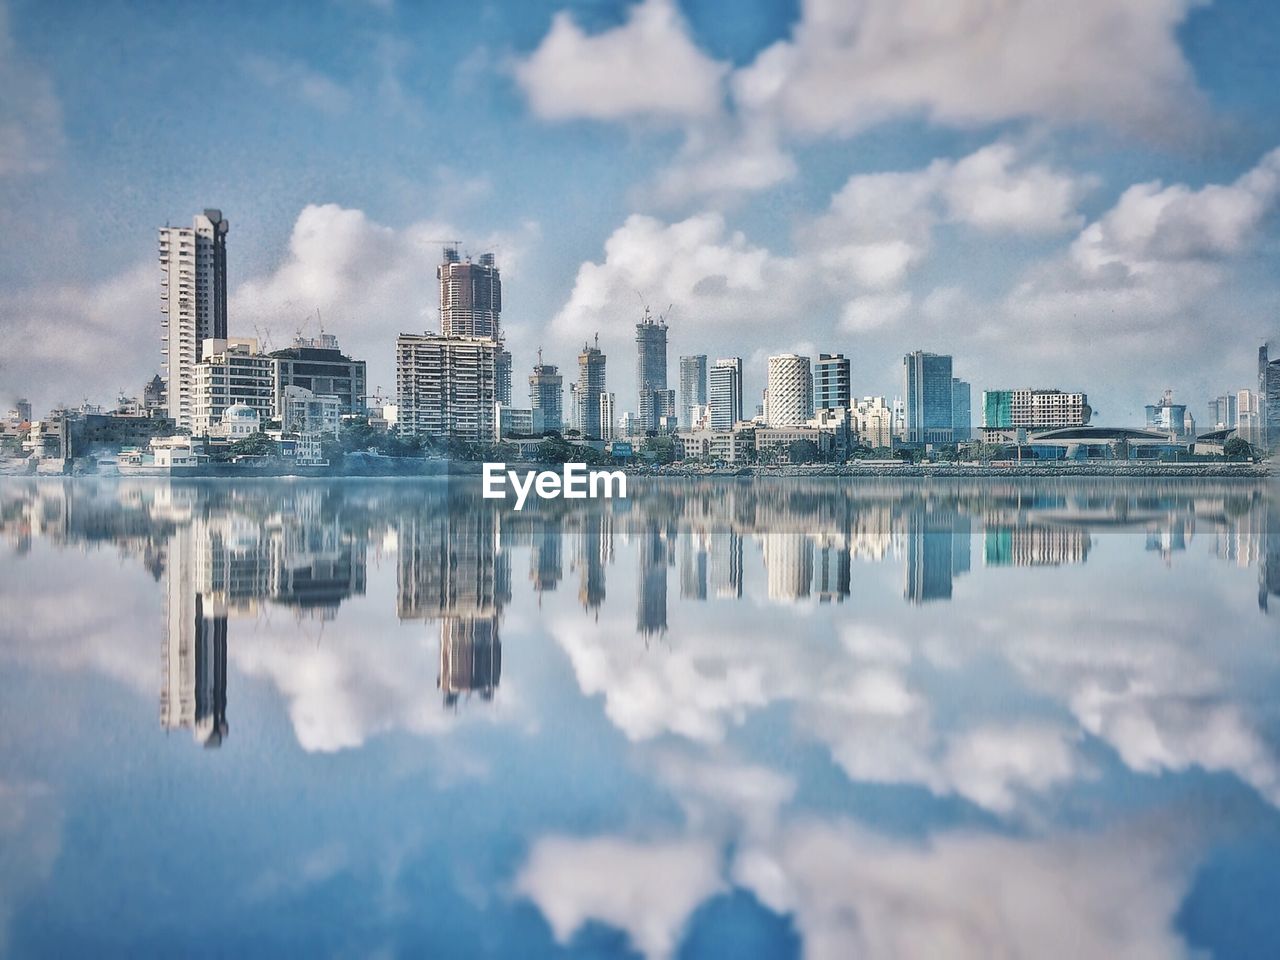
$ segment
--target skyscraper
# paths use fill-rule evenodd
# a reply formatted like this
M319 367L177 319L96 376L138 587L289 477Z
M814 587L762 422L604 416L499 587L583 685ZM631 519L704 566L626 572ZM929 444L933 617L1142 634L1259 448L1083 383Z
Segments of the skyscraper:
M540 350L539 361L535 366L529 379L530 401L533 414L533 433L563 430L563 378L559 373L556 365L542 363Z
M719 358L710 369L709 380L709 403L711 410L711 427L715 430L730 430L737 421L743 420L743 401L742 362L741 358Z
M615 393L607 392L600 395L600 410L599 437L606 441L614 439L617 434L617 427L615 403Z
M194 411L193 403L194 367L200 359L203 340L227 338L227 286L226 241L229 225L218 209L208 209L195 216L192 227L164 227L159 230L159 257L161 269L162 333L162 351L169 417L180 427L190 428Z
M969 440L971 435L971 388L969 383L959 378L952 377L952 413L953 437L956 442L964 442Z
M598 337L594 345L585 344L578 357L579 370L574 405L575 427L583 437L601 437L601 396L606 390L606 357L598 347Z
M1237 427L1238 423L1237 394L1227 393L1214 398L1209 403L1209 423L1213 429L1232 429Z
M851 404L850 361L841 354L821 354L813 369L814 393L814 406L815 410L830 409L849 409Z
M688 429L693 427L695 418L695 407L705 406L707 402L707 355L695 355L680 357L680 374L679 417L681 427Z
M1256 446L1261 446L1261 414L1259 400L1257 395L1253 390L1239 390L1236 395L1237 433L1242 439Z
M642 319L636 326L638 407L637 414L641 433L657 431L662 417L675 413L669 399L670 393L667 388L667 326L663 316L653 317L646 306Z
M1260 444L1264 449L1269 451L1280 447L1280 357L1269 358L1269 344L1263 344L1259 349L1258 374L1258 399L1260 422Z
M952 356L916 351L904 356L905 440L910 443L949 443L954 441L953 425Z
M441 331L443 335L500 338L501 286L500 274L492 253L482 254L478 263L462 260L456 246L446 246L437 273L439 282Z
M809 358L791 354L784 354L768 358L767 420L771 427L801 426L813 416L813 382Z

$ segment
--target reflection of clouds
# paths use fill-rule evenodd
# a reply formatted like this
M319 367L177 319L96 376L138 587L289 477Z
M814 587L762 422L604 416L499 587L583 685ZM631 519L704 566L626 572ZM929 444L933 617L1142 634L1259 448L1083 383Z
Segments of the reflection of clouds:
M649 960L662 960L673 955L689 917L701 902L723 889L719 853L712 843L692 838L645 842L606 837L587 839L549 837L537 841L516 881L516 890L538 905L559 944L567 944L578 929L594 920L627 932L633 945Z
M0 953L4 951L13 910L27 889L49 878L62 847L62 821L59 804L50 787L38 782L0 780Z
M410 638L392 633L389 637L365 636L357 640L328 633L319 643L300 638L243 637L229 647L230 660L244 674L269 680L284 701L299 745L306 751L330 752L359 746L375 735L399 730L418 735L442 734L479 715L489 720L501 719L514 707L513 696L504 696L483 710L453 714L441 708L435 686L439 655L436 638L432 635Z
M733 880L778 913L792 913L803 937L807 958L994 957L1078 958L1083 957L1170 958L1191 956L1172 923L1188 882L1189 870L1165 841L1142 835L1102 835L1028 840L976 834L944 834L921 844L887 840L847 823L813 821L784 829L771 847L751 847L739 853L732 866Z

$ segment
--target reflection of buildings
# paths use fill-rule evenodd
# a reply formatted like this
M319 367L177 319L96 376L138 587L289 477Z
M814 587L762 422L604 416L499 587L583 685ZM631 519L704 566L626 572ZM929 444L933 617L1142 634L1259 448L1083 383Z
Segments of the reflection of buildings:
M667 632L667 591L668 541L665 529L655 520L648 520L639 538L639 558L637 616L637 631L644 636Z
M440 664L437 682L447 706L455 704L460 697L474 693L486 700L492 699L501 676L501 643L499 637L498 616L488 617L447 617L441 621L440 636Z
M583 526L578 539L578 555L577 560L580 576L579 599L585 609L597 610L605 601L605 564L612 562L613 551L612 528L612 516L607 513L589 513L584 519Z
M851 556L847 545L842 538L824 536L819 539L815 552L814 591L820 602L828 602L834 599L840 603L850 593L851 581Z
M562 549L563 533L562 524L558 518L542 518L533 532L530 559L530 578L537 593L554 591L563 575Z
M206 605L205 597L194 589L192 549L192 528L181 528L174 537L175 556L169 571L166 587L166 641L163 648L164 685L161 691L161 725L167 729L191 729L198 741L208 747L218 747L229 731L226 715L227 647L227 614L216 615Z
M809 596L813 578L814 560L813 543L805 533L788 531L769 531L761 534L762 552L767 575L768 597L772 600L785 601L796 600Z
M497 515L492 511L443 508L432 514L414 512L398 517L398 563L397 606L400 619L430 618L448 615L486 615L495 613L510 599L510 576L507 554L502 551Z
M708 563L707 540L704 534L689 531L680 537L680 562L679 566L680 584L680 595L682 599L706 600L707 596L708 578Z
M743 541L741 536L733 530L724 530L711 533L708 561L708 580L709 588L713 595L720 598L741 598L743 589Z
M1085 563L1092 543L1088 530L1081 528L1032 525L987 527L984 538L984 565L989 566L1050 566Z
M970 564L970 519L952 510L919 510L907 515L908 527L906 538L907 563L905 597L912 604L951 599L954 576L968 571Z

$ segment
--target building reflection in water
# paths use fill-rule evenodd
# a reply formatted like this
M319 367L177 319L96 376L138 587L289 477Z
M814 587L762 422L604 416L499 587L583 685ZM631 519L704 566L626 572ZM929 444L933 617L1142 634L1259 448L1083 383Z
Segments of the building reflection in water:
M636 630L642 638L668 633L669 569L677 566L681 602L732 601L752 594L757 556L762 578L756 593L781 603L840 602L851 595L853 562L902 564L905 601L912 605L951 600L956 578L971 574L971 539L981 537L982 570L1084 564L1096 545L1095 532L1112 530L1137 534L1150 552L1168 559L1202 534L1211 553L1227 562L1258 569L1258 606L1266 612L1280 593L1280 514L1265 484L1182 481L848 483L802 480L634 484L629 501L541 504L516 514L462 484L170 484L128 481L13 479L0 486L0 535L17 552L30 551L36 539L58 546L107 543L163 580L165 609L160 712L164 729L189 729L200 743L215 747L227 737L227 657L240 621L255 620L269 608L290 610L299 622L332 619L345 599L366 593L368 545L395 553L396 611L402 621L422 620L439 632L438 688L445 704L495 697L502 676L501 619L511 599L511 551L528 549L531 590L539 595L557 589L566 555L576 575L579 605L595 617L606 600L606 576L619 547L636 558Z

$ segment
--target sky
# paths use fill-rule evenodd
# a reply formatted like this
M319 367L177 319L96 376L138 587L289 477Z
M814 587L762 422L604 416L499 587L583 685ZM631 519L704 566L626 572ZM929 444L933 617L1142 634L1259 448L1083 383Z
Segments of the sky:
M900 395L902 354L917 348L954 354L955 372L980 390L1024 386L1085 390L1100 424L1134 424L1167 387L1203 422L1209 397L1255 384L1258 343L1280 333L1280 9L1265 2L966 0L940 6L923 0L669 0L452 4L349 0L311 4L0 3L0 405L28 395L38 408L137 393L161 363L156 229L217 206L229 220L230 335L258 336L274 349L323 328L369 365L369 385L393 395L395 335L437 328L436 264L443 239L496 255L505 280L503 325L514 357L517 404L539 346L548 360L573 370L580 345L598 332L620 411L634 406L634 325L644 304L669 315L671 384L681 354L744 357L747 395L758 399L769 354L841 352L850 358L856 395Z

